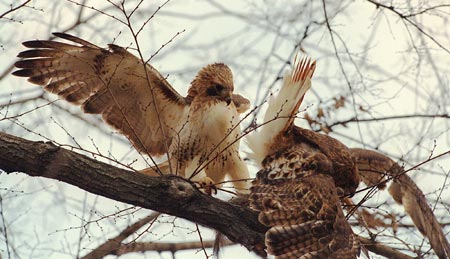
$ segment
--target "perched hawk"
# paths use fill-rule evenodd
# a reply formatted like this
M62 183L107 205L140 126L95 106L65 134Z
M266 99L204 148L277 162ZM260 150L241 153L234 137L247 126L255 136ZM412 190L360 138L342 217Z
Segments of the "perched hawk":
M191 84L186 98L177 93L160 73L149 64L136 57L120 46L109 44L107 48L102 48L79 38L63 33L53 33L58 37L72 42L72 44L42 40L27 41L22 44L31 49L22 52L17 56L25 59L14 64L22 70L14 71L15 76L28 77L30 82L43 86L45 90L55 94L73 104L80 105L86 113L101 114L105 121L127 137L138 151L151 156L167 154L170 159L154 171L161 170L165 173L176 174L199 181L222 182L227 175L233 181L235 188L242 190L248 189L249 184L241 180L249 178L247 167L239 155L239 138L240 134L239 115L249 108L249 101L241 96L233 94L234 87L232 72L225 64L219 63L208 65L200 70Z
M294 125L295 116L306 92L311 86L310 80L315 69L315 63L303 59L295 65L294 72L285 74L283 85L277 96L271 99L261 129L249 136L248 143L252 151L252 158L258 162L262 168L257 174L256 178L252 183L251 192L249 198L251 207L259 212L259 222L271 228L267 231L265 241L268 253L279 259L296 258L308 259L315 258L334 258L345 259L356 258L359 251L359 243L354 235L350 226L343 213L340 202L340 196L353 194L359 183L357 168L348 148L338 141L330 137L301 128Z

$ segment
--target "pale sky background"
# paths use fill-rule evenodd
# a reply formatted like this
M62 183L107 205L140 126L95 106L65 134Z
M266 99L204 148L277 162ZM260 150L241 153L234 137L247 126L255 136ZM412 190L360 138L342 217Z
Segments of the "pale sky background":
M360 107L371 110L370 114L358 112L358 116L366 118L408 114L449 114L450 101L450 42L448 21L450 8L442 8L435 12L410 18L422 25L422 29L434 37L445 49L435 43L388 11L382 11L367 1L358 0L338 3L334 1L327 2L327 10L345 71L354 93L349 95L349 87L338 65L329 33L323 24L311 23L308 38L300 45L308 55L317 60L317 67L313 80L313 88L307 95L301 109L308 107L308 113L314 114L318 107L328 108L333 105L333 97L344 95L347 101L346 108L327 115L330 122L351 118ZM139 37L140 47L147 59L179 32L184 31L159 52L150 62L163 74L169 76L169 82L183 95L198 70L206 64L220 61L229 64L234 73L235 91L249 98L254 105L260 104L271 86L274 93L281 83L275 80L289 68L285 60L291 60L297 42L302 38L306 25L312 20L323 21L322 1L227 1L218 5L208 1L176 0L168 3L152 18ZM0 174L0 190L4 220L11 231L9 239L20 255L10 258L73 258L81 238L81 256L138 219L148 214L147 210L130 209L122 213L117 212L130 206L86 193L75 187L53 181L28 177L23 174ZM144 161L131 147L128 142L92 115L83 115L78 107L72 107L61 101L55 102L85 120L77 119L43 99L5 108L5 104L40 94L41 88L9 75L0 81L0 130L31 140L51 140L103 154L128 164L138 159L132 166L137 169L145 167ZM332 135L351 147L377 148L398 160L402 157L407 163L407 168L427 159L431 152L438 154L450 150L449 119L436 118L423 120L389 120L359 125L354 123L334 128ZM16 54L24 49L20 42L35 39L46 39L54 32L63 31L72 24L80 7L68 1L33 0L30 6L0 20L0 75L16 61ZM105 10L110 16L100 15L69 33L103 46L111 42L123 46L136 47L127 28L110 17L124 17L105 1L88 1L86 5ZM163 242L199 240L194 226L181 219L165 216L138 240ZM447 156L411 173L425 193L434 201L450 170L449 156ZM139 28L162 1L144 1L139 18L133 19L134 28ZM223 249L222 258L258 258L239 245ZM149 252L144 254L130 254L119 258L173 258L170 253ZM191 251L176 252L175 258L205 258L203 251ZM381 204L393 201L383 191L373 197L368 204ZM9 4L17 2L0 0L0 14L9 9ZM420 234L411 235L408 231L405 240L420 243ZM210 240L215 237L212 231L202 230L203 240ZM0 254L7 259L5 244L0 238ZM448 184L442 193L442 201L450 199ZM417 5L398 2L405 12ZM30 111L16 120L2 118ZM448 210L438 205L439 213L448 215ZM97 12L85 9L82 18ZM98 129L86 126L86 121L96 124ZM306 121L298 119L297 124L307 127ZM46 94L48 100L56 100L55 96ZM84 222L98 220L83 228ZM425 8L429 2L421 2L421 8ZM243 126L249 125L250 119L244 121ZM349 60L346 49L352 54ZM399 206L392 210L403 211ZM130 1L129 8L137 1ZM252 167L252 175L258 170Z

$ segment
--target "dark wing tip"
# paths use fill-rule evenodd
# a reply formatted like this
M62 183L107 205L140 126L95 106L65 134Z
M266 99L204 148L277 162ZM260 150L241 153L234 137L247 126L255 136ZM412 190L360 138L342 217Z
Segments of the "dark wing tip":
M57 37L60 38L75 42L78 42L79 38L76 37L66 33L57 32L53 32L52 34Z
M59 42L44 40L31 40L33 41L28 41L21 43L26 47L30 48L43 49L52 49L68 47L74 47L74 46Z
M17 57L22 58L27 58L42 57L41 52L39 50L33 49L32 50L28 50L20 52L17 56Z
M48 64L44 64L50 60L52 60L52 58L41 58L39 59L30 59L20 60L15 63L14 66L18 68L24 68L35 69L44 67L48 67Z
M52 34L57 37L73 42L80 44L80 45L98 49L101 48L95 45L87 41L72 35L65 33L57 32L53 32Z
M30 66L29 67L29 62L26 60L21 60L14 63L14 65L15 67L20 68L29 68Z
M54 32L51 34L57 37L64 38L65 35L69 35L68 34L59 32Z
M20 77L28 77L32 74L30 69L23 69L19 70L12 72L12 75Z
M32 40L30 41L26 41L21 44L25 46L25 47L32 48L41 48L43 45L41 40Z
M30 56L29 55L30 50L26 50L28 51L23 51L19 53L18 53L17 57L21 58L25 58Z
M22 69L20 70L19 70L12 72L12 75L20 77L29 77L28 80L31 83L39 85L44 85L48 83L50 79L47 75L39 75L35 76L35 71L31 69Z

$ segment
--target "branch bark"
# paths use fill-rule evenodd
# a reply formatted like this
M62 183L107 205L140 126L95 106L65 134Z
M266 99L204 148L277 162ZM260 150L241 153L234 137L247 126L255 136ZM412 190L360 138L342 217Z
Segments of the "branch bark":
M178 251L184 250L197 249L209 248L213 248L215 244L215 241L204 241L202 242L198 241L196 242L169 243L153 243L135 242L125 245L121 244L114 254L118 256L133 252L142 252L151 251L166 252L170 252L174 253ZM233 245L234 243L228 240L221 246Z
M54 179L76 186L89 192L118 201L138 206L186 219L216 230L225 235L232 241L243 245L250 250L254 250L255 246L264 248L264 234L267 228L258 222L257 213L247 208L238 206L203 194L199 191L189 182L181 177L173 176L163 176L153 177L115 167L62 148L48 142L38 142L30 141L0 132L0 168L7 173L22 172L29 175Z

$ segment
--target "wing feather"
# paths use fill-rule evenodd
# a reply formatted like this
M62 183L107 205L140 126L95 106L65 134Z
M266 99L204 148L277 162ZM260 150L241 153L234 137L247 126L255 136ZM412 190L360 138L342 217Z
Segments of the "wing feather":
M358 162L358 168L363 180L367 186L373 186L384 187L385 183L383 182L385 175L392 177L393 181L389 187L388 191L396 202L403 205L406 213L410 216L414 224L423 235L428 238L431 246L439 258L449 258L450 254L450 244L446 237L440 224L428 203L422 191L404 170L401 166L396 163L390 158L383 154L370 150L355 148L350 150Z
M73 44L44 40L36 40L24 42L23 45L32 49L19 53L18 57L25 58L14 65L21 69L12 73L17 76L26 77L32 83L44 86L45 90L58 95L69 102L82 106L85 112L90 113L101 114L105 121L127 137L138 151L152 155L160 155L166 152L172 137L176 134L178 122L185 119L188 103L185 98L178 94L158 71L148 64L144 65L142 61L122 47L110 44L108 49L102 48L74 36L62 33L54 33L54 35L72 42Z
M259 163L261 163L265 156L269 154L271 149L270 145L276 137L286 131L294 122L295 116L304 97L304 96L311 86L311 78L315 70L316 62L304 57L298 62L294 61L295 66L293 71L286 71L281 89L276 96L272 96L269 101L262 125L265 125L259 131L255 131L247 137L247 143L252 151L248 156Z
M342 211L332 178L327 176L314 174L306 177L299 181L287 182L280 182L274 185L261 183L253 186L250 201L252 208L260 210L259 221L272 228L266 233L266 243L269 253L276 256L275 258L310 258L331 258L356 258L355 254L358 249L353 249L355 239ZM261 200L258 194L262 195L278 204L269 209L269 205L258 204ZM277 190L279 194L268 195L267 189Z
M266 232L265 240L268 253L274 255L276 259L311 258L326 259L324 258L354 259L359 252L358 243L343 213L333 178L320 171L305 171L308 166L308 160L314 157L310 151L302 150L300 146L292 146L293 151L285 150L279 159L276 154L264 160L269 161L257 175L252 183L251 192L249 199L251 208L259 211L258 221L271 228Z

